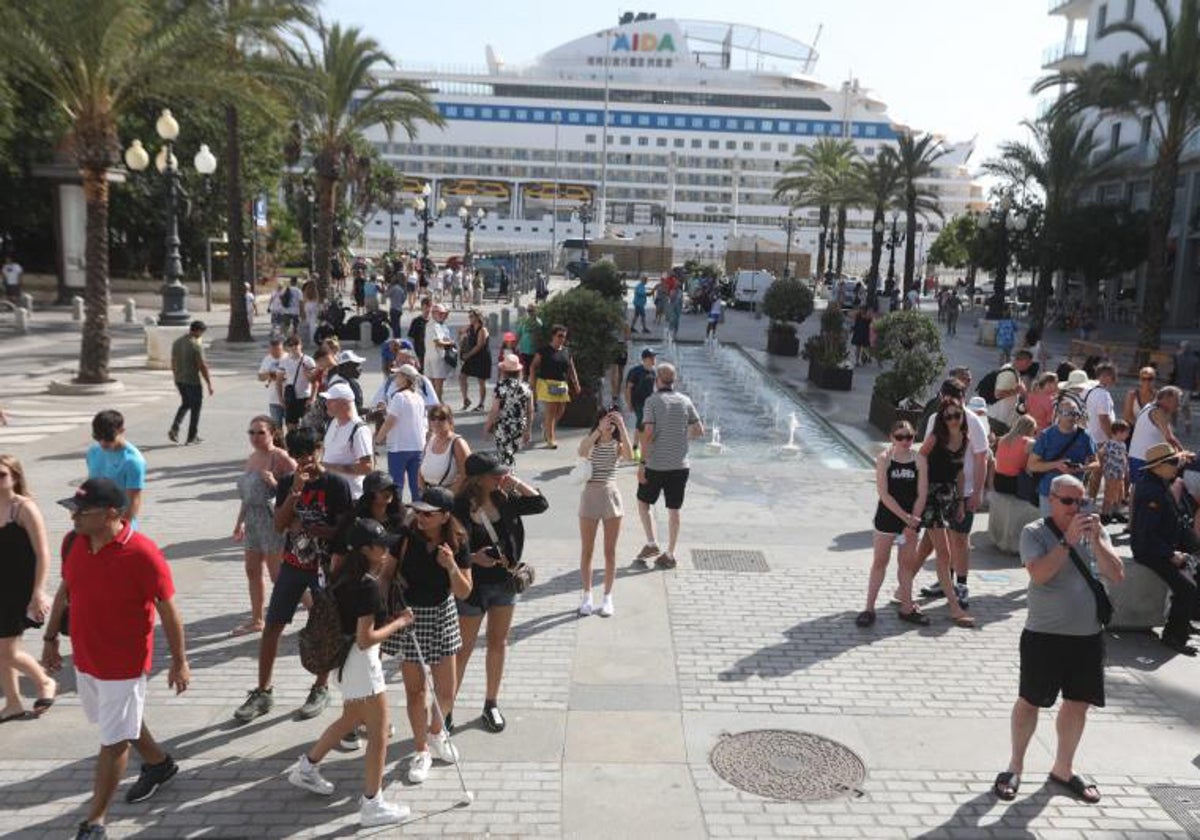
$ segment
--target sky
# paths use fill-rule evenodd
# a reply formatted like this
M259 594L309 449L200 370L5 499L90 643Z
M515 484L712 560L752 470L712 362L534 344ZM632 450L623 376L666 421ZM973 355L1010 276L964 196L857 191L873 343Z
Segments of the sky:
M632 7L568 0L469 0L421 4L391 0L320 0L324 19L361 27L402 64L483 67L488 43L508 65L525 64L560 44L616 24L622 11L653 11L660 18L674 17L743 23L768 28L810 44L820 26L819 57L814 76L834 87L852 75L887 104L892 120L958 141L977 137L977 150L970 163L974 169L1006 140L1027 138L1019 122L1035 117L1038 105L1028 90L1040 75L1043 51L1065 37L1065 19L1047 15L1047 0L741 0L735 4L713 0L661 0Z

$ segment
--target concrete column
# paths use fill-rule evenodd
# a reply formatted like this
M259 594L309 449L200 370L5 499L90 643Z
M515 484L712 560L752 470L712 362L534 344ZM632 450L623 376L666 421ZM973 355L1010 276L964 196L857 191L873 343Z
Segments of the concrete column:
M499 328L499 317L495 312L487 314L487 328L490 335L497 335Z
M136 301L132 298L127 299L123 307L124 317L124 323L129 324L137 323L137 310Z
M503 307L500 312L500 326L499 328L501 333L509 331L511 320L510 311L508 307Z
M31 315L29 310L22 307L15 310L14 315L14 322L17 334L27 334L29 327L29 322Z
M77 321L82 321L84 316L84 301L82 297L76 296L71 298L72 320Z

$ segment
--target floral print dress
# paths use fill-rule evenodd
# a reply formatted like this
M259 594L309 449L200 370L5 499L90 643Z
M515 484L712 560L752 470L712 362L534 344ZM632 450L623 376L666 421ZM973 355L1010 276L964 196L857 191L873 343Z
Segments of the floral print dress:
M529 406L532 395L529 385L517 378L507 378L499 381L495 392L500 404L495 433L497 456L501 464L510 467L515 466L515 455L519 448L526 430Z

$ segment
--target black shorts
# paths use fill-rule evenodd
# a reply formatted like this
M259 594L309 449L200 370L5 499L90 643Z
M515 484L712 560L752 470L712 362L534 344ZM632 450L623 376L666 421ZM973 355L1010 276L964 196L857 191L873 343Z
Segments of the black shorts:
M1102 632L1089 636L1075 636L1043 633L1024 630L1020 640L1020 681L1019 696L1034 706L1048 708L1054 705L1060 691L1064 699L1083 702L1099 707L1105 706L1104 683L1105 644Z
M638 500L649 505L656 504L661 492L665 497L665 507L670 510L677 510L681 508L684 500L685 490L689 475L689 469L661 471L646 468L645 472L646 484L639 483L636 495Z

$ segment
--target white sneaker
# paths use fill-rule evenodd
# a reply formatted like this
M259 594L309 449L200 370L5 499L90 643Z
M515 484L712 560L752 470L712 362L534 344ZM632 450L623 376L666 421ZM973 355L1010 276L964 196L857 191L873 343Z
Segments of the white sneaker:
M604 596L602 604L599 613L602 617L612 617L615 611L612 596L610 594Z
M578 609L578 614L581 616L590 616L593 611L593 603L591 594L589 590L584 596Z
M352 731L341 738L340 745L343 750L351 751L359 749L360 745L360 739L365 737L365 733L360 733L357 731Z
M381 789L371 800L360 796L360 824L364 827L372 827L399 823L410 815L411 809L407 806L386 802Z
M412 757L408 770L408 778L411 783L416 784L420 784L427 780L432 762L432 758L429 750L419 752L415 752Z
M444 730L437 734L430 734L428 738L429 753L432 758L449 764L456 764L458 760L458 751L449 738L445 730Z
M335 785L321 776L318 766L310 763L306 756L302 756L293 767L288 776L288 781L293 785L320 795L329 796L334 793Z

